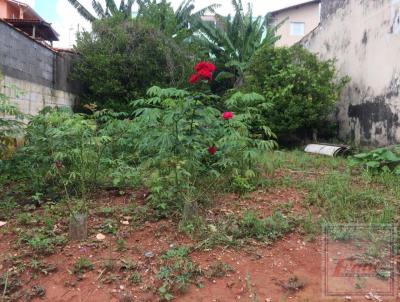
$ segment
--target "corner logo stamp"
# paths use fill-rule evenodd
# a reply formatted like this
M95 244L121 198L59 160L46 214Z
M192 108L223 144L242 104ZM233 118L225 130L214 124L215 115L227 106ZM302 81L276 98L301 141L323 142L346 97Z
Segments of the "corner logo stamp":
M323 273L324 271L323 294L324 298L346 297L350 296L355 297L360 296L375 299L382 299L379 297L392 298L397 297L397 284L395 250L396 246L395 242L396 229L394 225L383 225L339 224L324 225L323 256Z

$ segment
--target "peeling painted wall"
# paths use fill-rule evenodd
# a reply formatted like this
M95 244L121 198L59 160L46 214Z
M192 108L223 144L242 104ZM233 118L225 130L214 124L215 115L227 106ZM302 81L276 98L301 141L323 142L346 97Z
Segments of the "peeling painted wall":
M400 83L400 0L322 0L321 9L322 22L320 26L302 40L302 44L311 51L317 53L324 59L337 59L336 64L340 75L350 75L351 81L344 90L339 103L336 117L339 122L339 137L345 140L349 140L361 145L374 145L379 146L400 143L400 97L399 93Z

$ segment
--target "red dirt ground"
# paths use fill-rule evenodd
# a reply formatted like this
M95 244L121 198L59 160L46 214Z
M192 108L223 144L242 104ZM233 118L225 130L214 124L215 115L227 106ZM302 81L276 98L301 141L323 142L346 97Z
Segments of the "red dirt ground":
M39 285L46 290L46 296L31 301L72 302L99 302L140 301L145 302L160 301L155 292L160 282L156 279L158 257L172 246L187 246L193 243L190 238L177 232L177 226L171 221L146 222L138 226L128 225L121 225L118 234L125 239L127 249L123 251L116 251L115 236L106 235L106 240L101 242L95 239L97 228L104 218L92 214L89 224L89 240L82 243L70 243L49 257L41 256L40 261L56 265L57 270L46 276L38 272L36 279L32 279L32 271L27 268L21 273L20 278L23 282L23 289L30 290L33 285ZM189 302L274 301L327 301L322 299L323 287L322 259L323 251L322 239L318 238L310 243L299 234L291 234L269 246L256 242L240 249L231 248L227 249L219 248L207 251L196 251L190 254L194 263L198 263L204 272L215 260L231 265L234 271L214 280L202 279L203 288L199 288L192 284L185 294L176 295L174 301ZM226 213L240 214L249 209L253 209L264 215L268 215L275 209L290 201L294 205L289 211L296 213L304 212L301 203L306 193L289 188L278 188L267 191L256 191L246 198L241 199L234 195L221 196L216 203L219 207L209 210L209 215L215 219ZM0 274L9 268L9 256L22 254L25 263L29 263L32 257L28 251L14 249L16 237L11 230L18 227L14 221L9 221L5 228L9 231L0 232ZM134 261L142 277L142 282L136 286L130 285L127 280L128 274L118 269L118 264L121 259ZM79 257L85 257L91 260L95 269L84 274L81 282L69 272ZM304 284L304 288L293 292L288 292L283 286L292 276L297 276ZM129 198L116 196L110 193L102 197L103 206L110 202L115 205L123 205L129 203ZM110 242L111 244L111 257L115 266L112 272L105 272L102 266L110 257ZM150 258L143 257L146 251L154 252L154 257ZM143 203L146 192L140 192L139 204ZM352 297L351 301L368 301L364 298ZM342 298L328 301L346 301Z

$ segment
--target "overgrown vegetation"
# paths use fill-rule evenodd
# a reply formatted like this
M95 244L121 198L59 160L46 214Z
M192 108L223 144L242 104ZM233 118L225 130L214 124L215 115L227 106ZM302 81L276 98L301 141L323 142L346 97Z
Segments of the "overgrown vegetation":
M188 76L190 66L193 61L184 47L179 46L172 38L168 37L159 30L144 24L136 20L121 20L118 16L94 22L92 32L84 31L77 36L76 49L80 55L73 70L73 78L81 82L85 90L81 97L81 105L90 104L95 104L98 109L112 109L118 112L129 112L128 104L133 100L144 96L148 88L154 85L169 86L182 86Z
M157 295L163 301L172 299L191 285L203 286L203 281L214 281L233 272L234 268L218 259L205 269L194 261L196 254L216 249L242 249L251 254L251 248L271 245L295 231L311 240L320 235L324 226L340 223L390 224L398 222L400 190L398 179L400 158L398 148L385 148L355 155L351 159L322 157L298 151L279 151L277 142L295 145L314 136L324 137L332 133L331 117L341 90L348 78L338 78L333 61L323 61L299 46L284 48L275 47L275 28L268 28L263 17L254 17L250 5L246 13L240 0L232 1L236 13L231 17L216 16L217 24L206 24L199 18L208 12L214 13L215 5L196 11L192 0L185 0L175 12L167 1L139 1L138 16L132 17L132 1L122 1L119 8L110 0L103 8L97 0L92 3L98 17L93 16L77 1L69 0L93 25L93 30L79 33L76 48L80 56L72 75L84 84L78 113L66 108L45 108L35 117L23 116L4 94L0 94L0 186L0 231L17 239L11 245L20 252L3 261L8 271L0 276L0 290L7 299L22 286L17 277L25 270L32 273L32 279L49 268L40 262L46 256L75 247L73 243L67 245L68 214L81 213L89 215L90 237L76 245L82 254L91 249L89 258L80 253L69 265L68 271L79 281L96 268L97 281L103 284L123 283ZM154 235L157 246L140 245L130 239L137 232L143 236ZM5 146L21 133L25 134L24 145L7 155ZM286 291L301 290L306 284L294 277L280 284ZM274 192L289 187L301 197L291 199ZM255 302L257 297L247 272L245 279L247 290ZM346 239L349 235L335 228L335 239ZM103 250L107 256L99 261L91 255ZM125 252L138 257L138 261L122 257ZM37 285L32 292L44 295L43 288ZM21 127L23 117L27 122L26 128Z
M245 118L240 114L233 117L226 112L222 113L213 106L218 102L218 97L201 93L192 93L182 90L153 87L148 92L148 98L134 102L134 107L143 107L136 111L135 124L143 136L138 142L137 149L142 160L142 167L146 168L145 179L152 193L151 200L161 214L165 215L171 209L182 208L186 205L193 205L207 197L209 192L216 189L215 184L228 183L236 177L242 177L247 181L255 181L262 171L263 153L274 148L275 144L273 140L262 140L251 137ZM270 137L274 135L265 127L265 135Z
M359 166L367 171L375 174L384 172L385 173L393 173L400 176L400 146L395 146L391 148L381 148L377 149L367 152L361 153L354 155L351 159L351 165L355 167Z
M232 0L232 6L234 10L234 15L224 16L216 14L216 24L212 25L206 22L201 23L200 30L202 44L204 44L210 53L211 58L215 58L216 64L219 70L217 77L217 81L213 86L213 90L220 94L224 93L229 89L242 87L245 80L245 71L247 70L249 61L254 54L261 46L265 45L272 47L278 39L275 34L278 27L267 26L267 17L255 16L249 2L246 12L242 0Z
M330 117L334 112L336 103L344 84L348 81L347 77L338 79L333 61L321 61L313 54L299 46L275 48L265 44L261 49L255 52L249 64L246 90L254 91L263 95L268 103L263 105L262 119L256 121L256 125L268 124L277 135L280 141L286 144L310 138L314 135L324 136L335 133L335 125Z

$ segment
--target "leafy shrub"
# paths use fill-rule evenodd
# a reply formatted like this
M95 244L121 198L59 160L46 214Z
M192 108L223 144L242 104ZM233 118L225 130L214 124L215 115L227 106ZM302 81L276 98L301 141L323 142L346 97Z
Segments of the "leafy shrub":
M120 16L94 21L92 32L83 32L78 35L76 49L80 56L73 69L73 78L80 81L85 89L82 95L81 104L95 103L102 109L106 108L127 112L129 102L145 95L147 87L158 85L183 84L182 79L186 79L190 58L180 46L159 31L134 20L121 20Z
M26 129L26 138L25 145L17 150L13 158L6 163L6 172L11 180L24 183L25 187L19 189L17 195L38 195L53 199L76 196L85 198L91 189L101 186L133 186L139 182L139 176L134 169L134 156L132 149L131 134L129 130L131 123L127 120L119 120L102 112L89 116L82 114L74 114L70 109L64 108L57 109L45 108L40 114L32 118Z
M234 192L238 193L238 194L242 195L248 192L250 192L254 190L254 186L250 183L248 179L243 177L239 175L238 175L234 177L232 181L232 185Z
M270 150L276 145L273 140L257 139L251 136L246 121L241 114L236 115L231 112L222 113L212 105L219 100L216 96L170 88L164 89L153 87L148 92L148 98L135 101L132 106L142 108L135 111L135 123L141 135L137 143L138 156L142 159L140 168L151 190L151 199L156 208L165 214L172 209L181 209L185 203L201 201L219 184L236 176L240 175L247 178L254 178L262 172L262 163L260 159L266 150Z
M310 136L313 131L323 132L327 130L329 116L334 112L336 102L343 86L347 82L347 78L336 79L336 72L333 61L321 61L313 54L299 46L274 48L269 45L265 45L255 53L251 60L246 79L246 89L262 94L269 105L263 104L262 119L254 121L256 128L264 124L268 124L281 141L288 141L295 136L303 138Z
M392 172L397 175L400 175L400 146L391 149L385 148L381 148L373 150L368 152L357 154L352 157L350 162L351 166L361 166L368 171L373 173L382 172Z

